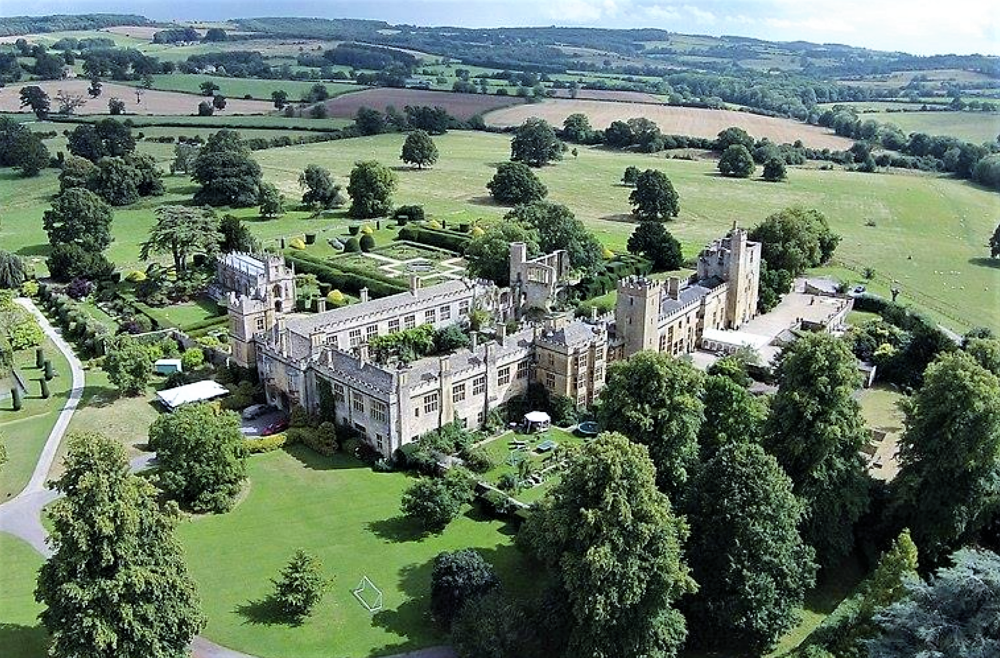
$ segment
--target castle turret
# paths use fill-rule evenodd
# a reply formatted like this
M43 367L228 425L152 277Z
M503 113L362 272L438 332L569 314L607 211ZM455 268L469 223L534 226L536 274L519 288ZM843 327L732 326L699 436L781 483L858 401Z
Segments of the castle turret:
M617 334L625 341L624 350L626 356L645 350L657 350L659 311L663 294L663 282L635 276L619 280L618 293L615 313Z

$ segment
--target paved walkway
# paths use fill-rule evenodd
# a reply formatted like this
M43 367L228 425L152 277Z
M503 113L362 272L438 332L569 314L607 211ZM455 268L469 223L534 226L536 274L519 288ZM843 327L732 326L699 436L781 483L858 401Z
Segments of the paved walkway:
M47 559L53 553L46 541L47 533L41 522L43 508L60 496L57 492L45 486L63 436L80 401L84 386L84 373L82 364L71 348L30 299L18 298L17 302L32 313L45 333L70 363L72 375L72 387L68 399L47 439L29 482L20 493L0 505L0 532L6 532L25 541ZM256 657L218 645L199 635L193 639L191 647L194 658L252 658ZM451 647L433 647L386 658L456 658ZM130 464L132 471L143 470L156 457L152 453L134 458Z

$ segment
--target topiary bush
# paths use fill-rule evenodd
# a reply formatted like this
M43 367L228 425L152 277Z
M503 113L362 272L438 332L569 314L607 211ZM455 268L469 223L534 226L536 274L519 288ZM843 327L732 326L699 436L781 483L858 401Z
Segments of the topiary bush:
M344 244L344 252L351 253L356 253L361 251L360 242L356 237L350 237Z
M289 247L298 250L304 250L306 246L305 242L300 238L293 238L289 243Z
M372 235L370 233L362 235L359 241L359 246L361 251L366 253L370 251L375 248L376 244L375 240Z

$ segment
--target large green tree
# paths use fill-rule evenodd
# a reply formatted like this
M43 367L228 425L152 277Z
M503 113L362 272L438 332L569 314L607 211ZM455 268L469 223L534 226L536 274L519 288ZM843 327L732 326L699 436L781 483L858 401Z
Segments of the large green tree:
M101 198L89 190L80 188L73 188L65 191L56 196L52 202L52 207L43 214L43 224L52 245L63 244L76 244L89 251L101 252L113 241L110 229L112 221L112 210Z
M554 129L546 121L536 118L529 118L520 126L516 129L511 142L511 161L524 163L532 167L540 167L562 158L563 145L556 135Z
M36 116L38 120L43 121L47 119L51 108L51 103L48 95L42 88L36 85L30 85L20 89L19 95L21 108L29 108Z
M704 381L703 401L705 418L700 428L698 440L702 459L707 461L720 449L728 444L747 442L755 443L760 441L763 427L767 417L767 409L766 405L730 376L718 374L706 377Z
M404 142L401 153L401 159L404 163L414 165L419 169L435 164L438 159L438 149L431 137L424 130L416 130L409 133Z
M50 544L54 553L40 570L35 598L46 607L39 616L52 637L49 655L59 658L186 658L190 641L205 626L194 582L185 567L181 545L174 535L178 519L176 506L169 504L161 511L154 487L131 473L122 444L99 435L71 435L63 473L53 484L65 496L54 503L48 514L52 524Z
M655 271L670 271L679 269L683 263L683 258L680 243L666 228L662 223L655 221L642 221L635 229L628 239L627 246L629 253L640 255L651 261Z
M702 375L687 363L664 353L644 351L610 365L598 407L598 417L601 427L609 431L620 432L634 441L646 445L657 471L657 481L661 489L672 495L680 492L698 461L697 437L705 413L701 399Z
M527 165L519 162L499 163L496 173L487 184L487 188L495 200L499 203L507 205L516 205L527 204L540 201L547 196L548 190Z
M87 123L76 126L67 137L67 148L74 155L85 158L96 163L101 157L123 157L133 153L137 143L131 132L130 126L114 119L106 118L94 124Z
M450 628L452 622L463 606L499 587L500 582L492 566L474 549L463 549L457 551L440 553L434 559L431 577L431 607L435 620L445 628Z
M310 614L321 599L328 582L322 575L322 566L319 559L299 548L283 569L278 579L272 581L275 587L274 599L281 610L293 623L299 623Z
M601 265L603 248L598 240L574 214L564 205L545 202L536 202L530 204L519 206L504 216L505 220L524 224L534 230L538 237L539 249L544 253L550 253L557 250L565 250L574 269L590 272L595 270Z
M502 221L491 225L479 236L472 239L466 249L465 256L469 273L473 276L491 280L501 286L509 285L510 257L510 244L514 242L524 242L527 246L528 257L539 256L538 236L531 230L515 222Z
M900 471L893 484L897 504L921 552L935 562L952 550L974 539L1000 504L1000 379L984 368L969 354L959 352L940 356L925 372L923 385L906 404L906 429L900 441L899 452Z
M140 197L162 195L164 191L161 173L155 161L147 154L119 157L104 157L99 160L94 171L89 176L87 187L113 206L128 205L138 201Z
M115 339L108 348L102 367L108 375L109 380L124 396L137 396L143 392L151 377L154 360L149 347L139 342L127 334L123 334Z
M825 333L814 333L799 339L783 351L776 375L779 389L772 399L770 415L764 431L766 449L774 455L793 481L796 494L806 502L807 515L803 525L803 536L816 550L821 565L829 567L848 554L854 545L853 526L868 505L868 481L860 451L869 436L859 407L853 395L860 382L855 359L845 341Z
M195 194L194 203L215 206L249 207L257 204L261 179L261 171L259 166L253 159L248 148L242 141L238 132L224 129L210 136L196 156L192 178L202 186Z
M26 132L17 136L10 145L10 150L8 157L12 162L13 166L17 168L23 177L34 177L50 164L50 153L40 137L31 132Z
M699 591L686 608L692 632L699 644L745 648L756 654L767 651L778 637L794 626L807 589L813 585L816 568L813 549L803 542L798 527L804 507L793 493L791 481L774 458L756 444L737 442L723 446L698 472L691 482L685 509L691 529L691 539L687 551L693 576L699 585Z
M630 193L629 200L633 207L632 212L640 221L664 221L679 215L679 196L665 173L659 170L647 169L640 174L636 180L635 189Z
M315 210L328 209L343 205L344 201L340 186L334 183L329 171L315 164L309 164L299 177L299 187L304 190L301 203L309 208Z
M771 270L785 270L795 277L803 273L806 269L826 263L831 257L841 238L830 230L826 217L818 210L799 207L791 207L770 215L750 231L749 239L761 242L763 259Z
M724 176L740 178L747 178L751 176L756 168L752 156L747 148L739 144L732 144L723 152L718 164L718 169Z
M218 228L218 222L213 211L189 206L167 205L156 209L156 222L151 229L149 238L141 244L140 257L145 261L151 254L166 253L172 256L176 273L181 274L187 271L188 256L195 253L215 254L223 237Z
M355 165L351 172L347 191L351 198L349 213L351 217L362 219L385 216L392 210L392 196L397 186L397 177L390 169L376 161L365 161Z
M157 454L157 481L164 491L183 505L197 512L221 512L229 509L240 490L246 477L246 449L243 443L239 416L233 412L216 410L211 404L202 403L182 406L171 413L159 416L149 428L149 445Z
M472 500L472 482L467 472L462 469L452 468L442 477L430 477L418 479L404 494L401 503L401 511L408 517L419 523L424 531L440 532L457 516L463 506Z
M523 524L517 539L548 567L568 601L571 616L568 645L562 654L567 657L581 656L669 658L677 654L686 636L685 618L673 607L678 598L697 589L683 560L683 544L687 537L686 524L673 513L669 499L656 488L656 471L646 449L617 433L606 433L570 457L561 479Z

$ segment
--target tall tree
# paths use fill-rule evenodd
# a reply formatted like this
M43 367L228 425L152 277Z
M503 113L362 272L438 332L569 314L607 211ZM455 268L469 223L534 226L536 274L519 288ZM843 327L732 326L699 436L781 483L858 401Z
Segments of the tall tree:
M36 116L37 120L47 120L50 110L50 100L46 92L41 87L34 85L21 88L19 95L21 108L29 108Z
M401 159L404 163L414 165L419 169L435 164L438 159L438 149L431 137L424 130L415 130L407 135L402 148L401 155Z
M632 213L641 221L664 221L679 215L679 197L671 182L663 171L651 169L647 169L638 176L634 190L630 194L629 200L633 207Z
M110 230L112 219L112 212L110 207L98 196L89 190L81 188L73 188L63 192L54 198L51 209L43 213L43 224L52 245L63 244L76 244L89 251L101 252L113 241Z
M914 579L906 583L906 597L877 615L878 634L868 645L870 658L908 658L912 656L938 656L955 658L996 656L1000 650L1000 626L996 623L1000 612L1000 557L991 551L963 549L952 555L953 566L940 569L929 583Z
M351 205L349 211L351 217L362 219L377 217L387 215L392 209L392 195L397 186L397 179L395 174L389 169L377 161L365 161L355 165L351 172L349 184L347 190L351 198Z
M683 258L680 243L666 228L662 223L654 221L642 221L635 229L628 239L627 246L629 253L640 255L651 261L655 271L670 271L680 269L683 263Z
M114 339L108 349L102 367L108 375L109 381L118 388L122 395L129 396L137 396L145 390L151 376L154 361L149 347L139 342L127 334L123 334Z
M548 190L527 165L519 162L500 163L493 177L487 184L487 188L495 200L499 203L507 205L516 205L527 204L540 201L547 196Z
M755 164L749 150L744 146L740 144L733 144L726 148L719 160L718 167L719 171L725 176L740 178L747 178L751 176L755 169Z
M926 369L923 386L911 397L905 408L907 426L899 445L900 471L893 484L898 506L922 553L934 563L954 548L973 540L996 511L1000 493L1000 379L977 363L971 355L959 352L943 355Z
M553 128L544 119L530 118L516 129L511 144L511 161L524 163L533 167L540 167L562 158L563 144L557 137Z
M188 256L195 253L215 254L222 239L214 212L209 209L203 209L186 206L166 205L156 209L157 221L151 229L149 239L141 244L140 257L145 261L151 254L168 253L172 255L175 270L179 275L187 271Z
M821 565L829 567L848 554L853 546L853 525L866 509L868 502L868 481L860 451L868 436L858 403L852 395L860 383L856 361L845 342L828 334L818 333L802 337L784 350L777 371L778 392L772 398L770 415L765 428L765 447L774 455L793 481L796 494L806 502L807 515L803 525L803 537L815 548Z
M63 473L53 484L64 496L51 507L52 532L50 538L53 555L40 569L35 598L46 607L39 616L51 635L50 655L63 658L83 655L95 658L182 658L188 655L190 641L205 626L195 585L184 564L182 547L173 534L179 518L175 506L169 505L161 512L154 487L131 473L121 444L97 434L71 435Z
M787 168L784 160L779 157L773 157L766 160L764 164L762 175L765 180L772 182L778 182L786 179L787 175Z
M222 253L237 252L246 252L251 253L259 251L260 247L257 240L243 221L237 216L225 214L219 222L219 232L222 237L219 248Z
M762 257L770 270L785 270L793 276L798 276L811 267L819 266L829 260L841 238L831 231L826 217L820 211L798 207L791 207L773 214L751 230L749 238L762 244Z
M705 418L700 428L698 441L702 460L707 461L720 449L729 444L746 442L755 443L760 441L763 427L767 417L767 408L762 402L731 377L723 375L711 375L704 380L703 402Z
M768 650L778 637L794 625L807 588L812 587L816 570L813 550L802 541L798 526L804 510L801 502L793 495L791 482L774 458L756 444L737 442L723 446L698 472L691 483L685 509L691 528L691 540L687 551L693 575L700 589L687 607L689 621L698 644L747 648L756 654Z
M149 428L149 446L157 452L157 481L166 494L196 512L221 512L229 509L242 486L246 476L246 454L238 414L228 411L218 411L207 403L181 406L172 413L159 416Z
M684 522L673 513L668 497L656 489L656 472L645 448L616 433L605 433L571 457L560 482L554 487L524 524L517 539L549 567L568 601L571 612L569 640L563 656L585 656L669 658L676 655L684 641L686 630L683 616L673 606L678 598L697 589L683 560L683 545L688 533Z
M510 262L510 244L514 242L522 242L526 244L529 258L539 255L538 238L534 232L521 225L510 222L499 222L489 226L481 235L472 239L466 249L465 255L469 273L473 276L491 280L501 286L509 286Z
M241 139L239 133L228 129L223 129L210 136L205 145L201 148L195 161L192 178L202 186L194 196L195 203L216 206L248 207L257 205L261 175L260 167L252 158L248 149Z
M269 219L277 218L284 214L284 196L278 190L274 184L266 182L261 183L258 200L260 216Z
M564 205L545 202L535 202L530 204L522 205L505 215L504 220L522 223L535 231L538 237L539 249L544 253L550 253L556 250L565 250L574 269L590 272L596 270L602 263L602 247L599 241L573 213Z
M297 623L309 615L321 599L328 583L322 574L322 565L317 558L299 548L295 553L280 575L279 579L272 581L275 586L274 598L284 614Z
M721 152L726 150L730 145L741 145L748 149L753 148L755 141L745 130L739 127L730 127L718 133L716 141L715 149Z
M45 168L49 166L51 158L48 150L40 137L29 131L17 136L10 146L11 150L8 156L16 168L20 170L21 176L26 177L35 177Z
M658 486L671 496L681 491L698 459L697 437L703 418L704 407L701 400L702 376L692 366L667 354L645 351L609 365L605 388L601 391L598 412L599 423L606 430L621 433L633 440L646 446L656 468Z
M334 183L329 171L315 164L309 164L299 177L299 187L305 190L302 199L302 203L309 208L316 210L333 208L342 205L344 201L340 186Z
M499 587L500 582L492 566L474 549L463 549L453 552L444 552L437 555L434 560L431 578L431 607L435 620L445 628L449 628L462 607L474 599L482 596Z

